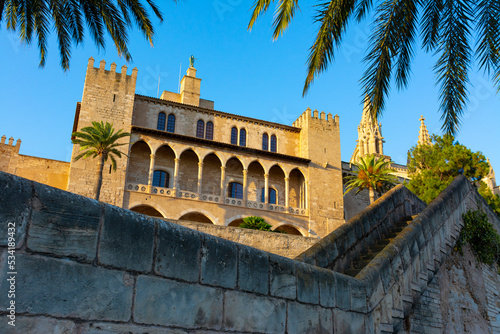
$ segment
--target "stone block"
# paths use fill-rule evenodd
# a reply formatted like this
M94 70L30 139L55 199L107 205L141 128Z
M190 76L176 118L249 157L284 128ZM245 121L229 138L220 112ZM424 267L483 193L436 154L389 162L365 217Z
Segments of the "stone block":
M269 262L268 253L253 248L240 246L239 252L238 281L238 285L241 290L263 294L267 295L269 292Z
M334 251L335 249L335 245L331 245L334 247L330 247L330 245L325 245L321 243L317 243L317 251L314 258L315 258L315 265L319 267L324 268L328 267L331 262L334 260L330 261L330 251ZM332 259L335 259L336 255L335 257ZM331 254L334 255L336 254Z
M154 272L158 274L167 277L179 279L192 282L198 282L200 273L200 256L202 244L202 239L200 233L186 228L179 227L173 224L166 222L159 222L155 256Z
M349 283L350 295L351 299L350 304L350 308L352 311L366 313L367 311L367 298L366 287L365 283L359 280L355 279L351 279Z
M5 333L14 334L43 334L47 333L56 334L71 334L77 332L77 327L74 321L57 319L45 317L37 317L39 316L32 317L20 316L16 316L15 326L9 326L4 323L2 326L6 329Z
M366 315L350 311L346 311L339 309L333 309L333 317L334 333L367 333L366 328L365 322L367 317Z
M100 241L98 256L99 263L110 266L143 272L148 272L152 270L154 241L155 237L155 223L153 219L133 212L108 205L105 205L104 220Z
M94 322L89 323L85 323L80 325L79 329L78 334L143 334L188 334L189 331L181 329L160 327L146 326L134 325L129 323L125 324L114 323ZM196 333L207 333L205 332L197 331ZM75 332L67 332L69 334Z
M280 299L268 298L251 294L234 291L226 291L224 294L224 329L232 331L245 332L274 333L283 333L285 330L286 316L286 302Z
M193 284L174 281L167 279L140 275L137 279L137 283L134 307L134 321L141 324L175 326L185 328L200 328L219 329L222 323L223 301L222 291L215 288Z
M0 246L8 246L8 240L9 236L8 232L13 232L11 228L15 228L15 234L10 236L15 239L15 247L20 248L24 243L28 221L31 209L33 190L32 184L33 182L4 172L0 172L0 220L3 224L0 224Z
M281 297L289 299L295 299L297 295L296 277L295 272L296 272L295 267L296 261L286 258L272 254L269 254L270 276L270 293L272 296Z
M237 276L237 268L238 250L236 244L232 242L223 239L210 236L204 236L204 241L202 247L201 270L201 282L205 284L235 289L236 286Z
M350 277L347 276L342 274L338 274L337 276L336 274L336 305L337 307L342 309L349 310L350 308L350 292L349 285Z
M27 244L29 249L34 251L78 258L90 262L94 261L97 251L97 243L102 212L102 207L97 201L84 197L40 184L34 183L36 203L33 209Z
M300 334L333 333L333 315L331 310L325 309L315 306L302 304L295 302L288 302L287 329L287 334Z
M336 285L335 278L337 274L330 270L326 270L318 269L319 284L320 294L320 304L325 307L336 307L335 301L335 297Z
M319 290L318 273L315 267L305 264L297 263L296 267L297 287L297 300L301 301L305 303L319 304Z
M40 314L52 316L59 318L68 317L83 319L118 321L129 321L131 313L134 278L124 272L96 267L89 264L82 264L70 261L17 253L17 261L16 292L16 312L21 313ZM0 268L3 275L0 281L0 291L8 291L6 276L7 268ZM0 295L1 310L5 311L7 300L7 293Z

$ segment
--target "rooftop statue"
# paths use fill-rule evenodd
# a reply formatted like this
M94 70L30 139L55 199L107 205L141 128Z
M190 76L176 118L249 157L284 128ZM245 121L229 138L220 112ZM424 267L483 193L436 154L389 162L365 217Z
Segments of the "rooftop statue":
M190 65L190 67L194 67L194 61L197 59L193 56L195 55L191 55L189 59Z

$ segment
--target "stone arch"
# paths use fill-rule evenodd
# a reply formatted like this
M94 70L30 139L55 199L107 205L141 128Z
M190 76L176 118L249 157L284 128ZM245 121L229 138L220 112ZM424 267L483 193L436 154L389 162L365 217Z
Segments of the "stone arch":
M232 182L243 184L243 173L244 165L242 161L237 157L234 156L226 161L225 175L226 177L225 182L225 186L226 190L224 195L230 197L228 186Z
M290 171L289 176L289 206L297 208L305 208L306 196L306 181L304 174L297 168L295 168Z
M173 187L174 178L175 164L175 151L169 145L165 144L159 147L156 151L155 156L155 161L154 170L161 170L166 171L169 175L169 183L168 187L171 188Z
M308 231L302 227L289 222L281 222L281 223L274 225L272 229L274 231L283 231L287 233L288 234L294 235L307 236L308 235Z
M237 219L236 219L232 221L232 222L227 225L228 226L239 227L240 224L243 223L243 219L241 218Z
M181 149L178 155L179 159L186 151L192 151L196 156L199 162L200 160L201 162L201 158L199 153L194 150L194 148L190 147L186 147L182 149Z
M263 201L261 198L261 190L264 186L264 179L265 169L263 165L257 160L251 161L248 166L247 181L248 188L247 191L247 199L250 201Z
M243 218L249 217L249 215L237 215L230 218L226 219L225 224L227 226L235 226L237 220L238 221L239 221L238 225L236 225L237 228L239 225L239 223L243 222Z
M285 173L283 168L279 164L275 164L270 168L268 173L269 175L269 188L273 187L277 192L277 205L285 205Z
M165 215L159 210L153 206L148 204L149 205L143 204L139 204L131 207L129 210L139 213L149 216L163 218L165 218Z
M202 157L200 153L200 161L203 161L207 156L212 154L216 156L218 158L221 165L224 163L224 159L223 158L220 154L219 152L213 151L207 151Z
M179 214L177 220L186 220L198 222L203 223L208 223L212 224L217 225L218 219L212 215L212 214L205 210L201 209L186 209ZM201 219L199 220L193 220L195 219ZM185 219L186 217L190 219Z
M151 148L145 141L141 140L135 142L131 147L129 157L127 175L127 182L142 184L148 184L150 164L151 154Z
M203 159L202 180L202 186L201 193L206 194L220 196L221 180L221 172L222 160L214 153L210 153L205 155Z
M130 142L130 147L131 147L135 144L139 142L144 142L149 148L151 152L154 152L154 148L152 144L146 139L141 135L135 140Z
M180 156L178 175L178 189L182 190L196 193L198 190L198 170L199 156L190 148L186 148L188 149L183 150Z

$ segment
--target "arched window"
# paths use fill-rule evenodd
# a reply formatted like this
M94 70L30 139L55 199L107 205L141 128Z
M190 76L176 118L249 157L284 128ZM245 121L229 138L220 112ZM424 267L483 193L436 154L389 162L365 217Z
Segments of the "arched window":
M231 130L231 144L236 145L237 145L237 141L238 131L236 127L233 127Z
M262 150L268 151L269 138L267 133L264 133L262 139Z
M228 197L232 198L243 199L243 185L240 183L234 182L230 182L228 185Z
M268 200L270 204L276 204L277 202L277 193L275 189L273 188L269 188L268 191ZM265 203L265 188L262 188L261 193L261 202Z
M273 152L277 152L277 139L275 135L272 135L271 138L270 151Z
M206 128L205 139L212 140L213 140L214 126L212 122L210 120L208 123L207 121Z
M240 135L239 142L239 146L246 146L246 130L244 129L240 129Z
M153 186L159 187L163 187L168 188L169 186L169 175L167 172L159 170L155 170L153 176Z
M175 121L176 119L174 114L170 114L168 115L167 126L167 130L165 131L173 133L175 132Z
M197 125L196 137L200 138L204 138L204 127L205 125L203 120L198 120Z
M165 125L166 117L165 113L161 112L160 112L158 116L157 126L157 130L165 131Z

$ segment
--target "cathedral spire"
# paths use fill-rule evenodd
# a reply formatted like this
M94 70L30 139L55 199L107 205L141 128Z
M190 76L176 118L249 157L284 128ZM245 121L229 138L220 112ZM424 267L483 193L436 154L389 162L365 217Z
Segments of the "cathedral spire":
M421 114L420 121L421 123L419 133L418 145L431 145L431 142L429 134L426 126L424 122L425 118Z
M383 156L383 139L381 132L381 125L373 115L370 109L370 103L367 95L365 99L361 121L358 127L358 136L357 145L350 162L357 162L360 157L367 155L374 154L379 156Z

